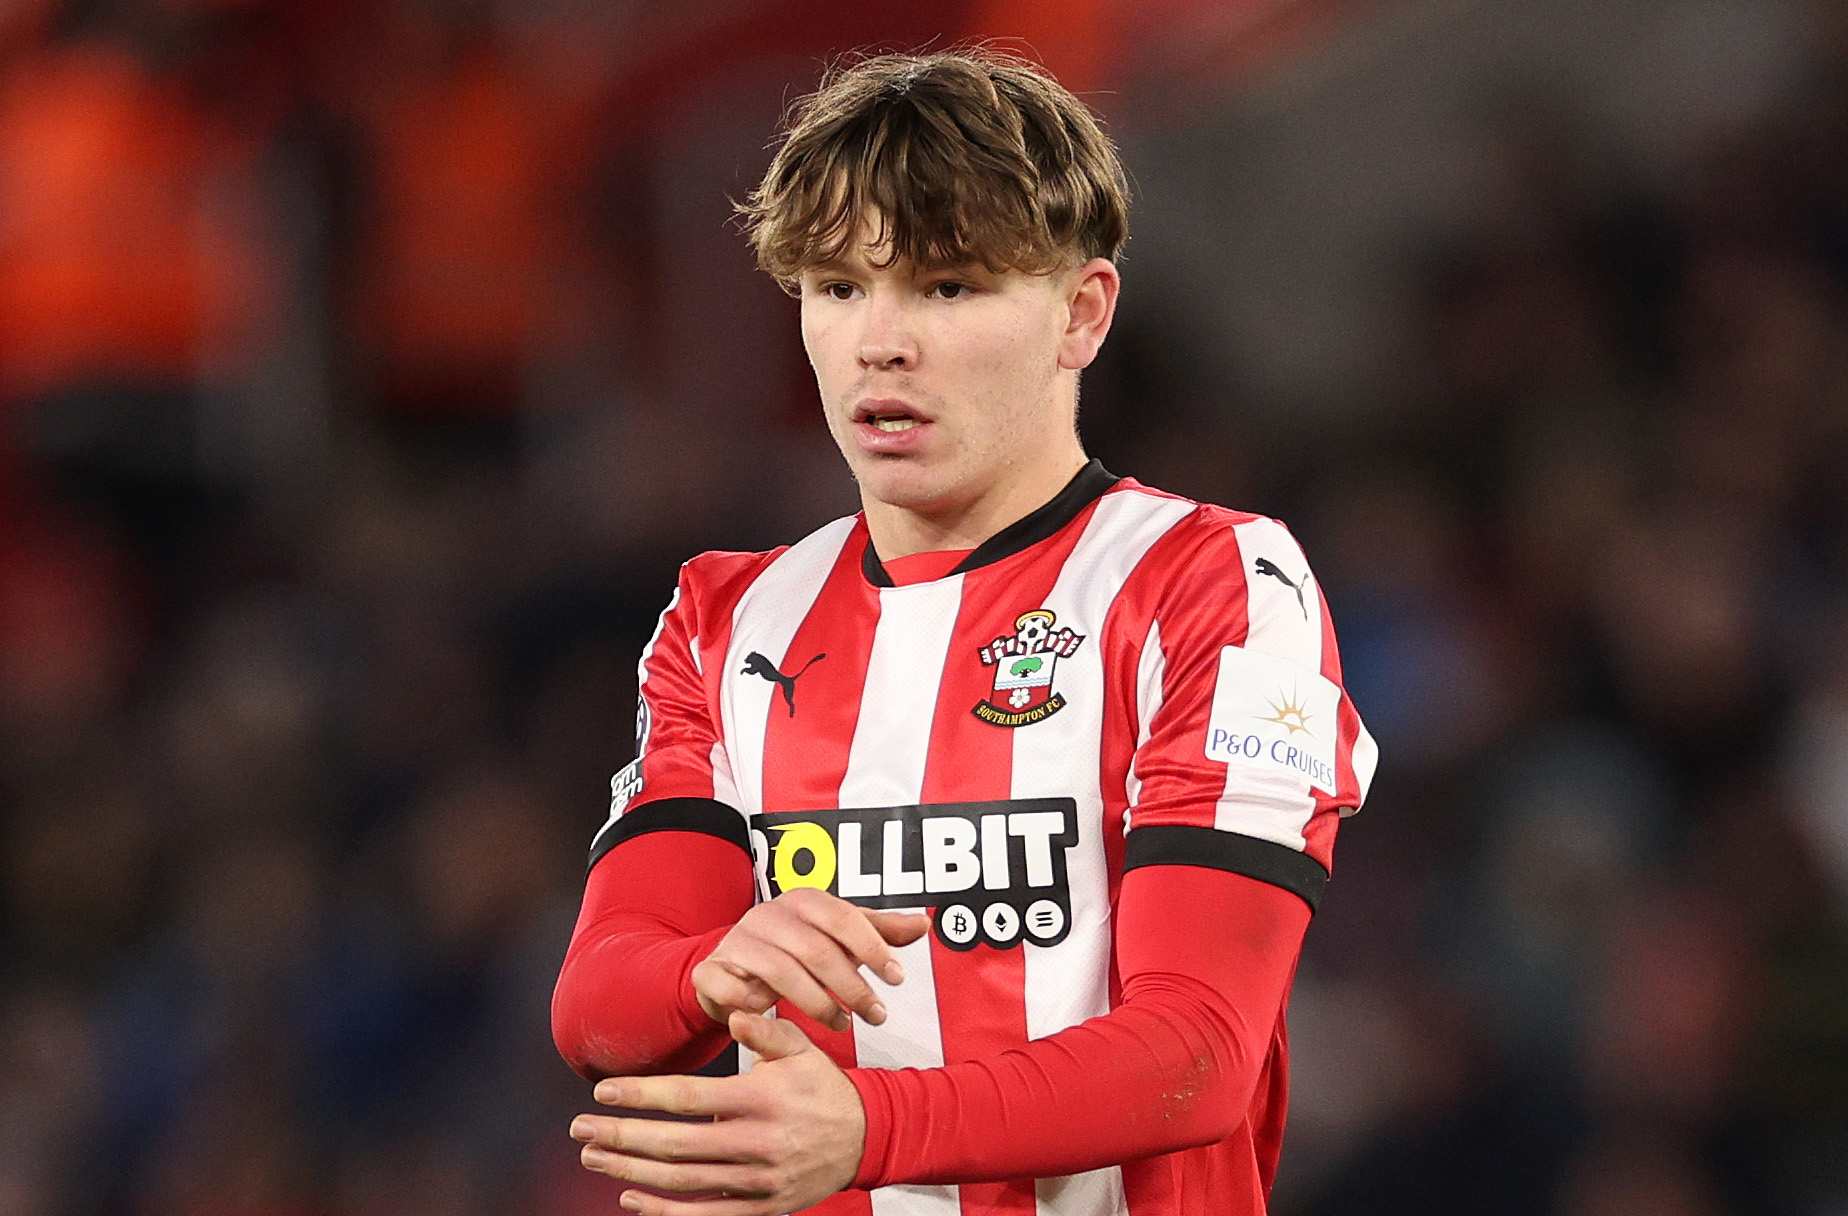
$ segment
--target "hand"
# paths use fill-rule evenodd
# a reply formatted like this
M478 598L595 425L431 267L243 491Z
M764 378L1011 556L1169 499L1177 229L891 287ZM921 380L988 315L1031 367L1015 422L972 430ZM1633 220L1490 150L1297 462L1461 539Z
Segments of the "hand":
M727 1023L733 1037L759 1057L749 1072L735 1077L710 1078L689 1076L608 1078L596 1084L595 1098L604 1105L715 1119L709 1123L581 1114L571 1124L571 1136L585 1144L580 1155L585 1168L637 1185L680 1194L680 1198L627 1189L618 1198L623 1209L649 1216L778 1216L808 1207L851 1184L859 1166L867 1124L857 1091L841 1070L792 1023L734 1011Z
M921 914L870 912L821 890L802 887L750 908L707 958L692 968L691 977L700 1006L715 1022L726 1023L733 1011L761 1012L782 998L837 1032L847 1028L852 1010L874 1026L885 1021L886 1008L858 970L867 965L890 985L902 982L905 973L892 948L915 941L928 929L929 918Z

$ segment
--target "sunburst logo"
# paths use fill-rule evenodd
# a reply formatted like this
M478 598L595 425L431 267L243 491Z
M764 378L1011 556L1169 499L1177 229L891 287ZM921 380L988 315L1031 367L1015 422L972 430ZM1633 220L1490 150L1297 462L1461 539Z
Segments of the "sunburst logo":
M1308 722L1312 716L1301 702L1299 692L1294 687L1288 697L1281 697L1277 700L1264 698L1273 712L1271 716L1259 716L1261 720L1275 723L1284 726L1292 736L1297 733L1310 733Z

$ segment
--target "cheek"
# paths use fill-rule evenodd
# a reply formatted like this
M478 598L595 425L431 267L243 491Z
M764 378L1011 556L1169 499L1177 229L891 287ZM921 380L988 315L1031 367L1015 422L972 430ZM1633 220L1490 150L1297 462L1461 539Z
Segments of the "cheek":
M998 327L973 361L985 365L985 378L1004 381L1016 386L1035 384L1044 379L1048 368L1054 361L1051 356L1040 357L1049 348L1042 328L1018 319L1014 324Z
M819 375L838 362L839 347L842 340L842 328L837 319L830 323L830 319L811 313L808 309L804 309L801 322L801 334L803 347L811 365Z

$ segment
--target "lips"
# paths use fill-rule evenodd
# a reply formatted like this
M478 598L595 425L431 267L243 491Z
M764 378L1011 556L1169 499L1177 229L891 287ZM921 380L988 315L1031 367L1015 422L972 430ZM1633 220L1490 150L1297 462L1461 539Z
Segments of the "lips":
M852 415L856 437L864 450L882 454L900 454L914 449L933 421L917 408L899 399L869 399L857 403Z
M852 420L857 424L868 424L891 430L906 429L910 426L931 421L924 413L901 399L869 399L862 400L855 408Z

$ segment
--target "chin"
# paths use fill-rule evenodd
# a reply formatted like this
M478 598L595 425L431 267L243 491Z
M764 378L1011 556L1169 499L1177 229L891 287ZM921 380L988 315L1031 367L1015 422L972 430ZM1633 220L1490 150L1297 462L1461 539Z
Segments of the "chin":
M854 471L864 497L904 510L925 514L944 507L955 497L956 478L950 470L931 470L909 461L875 462Z

